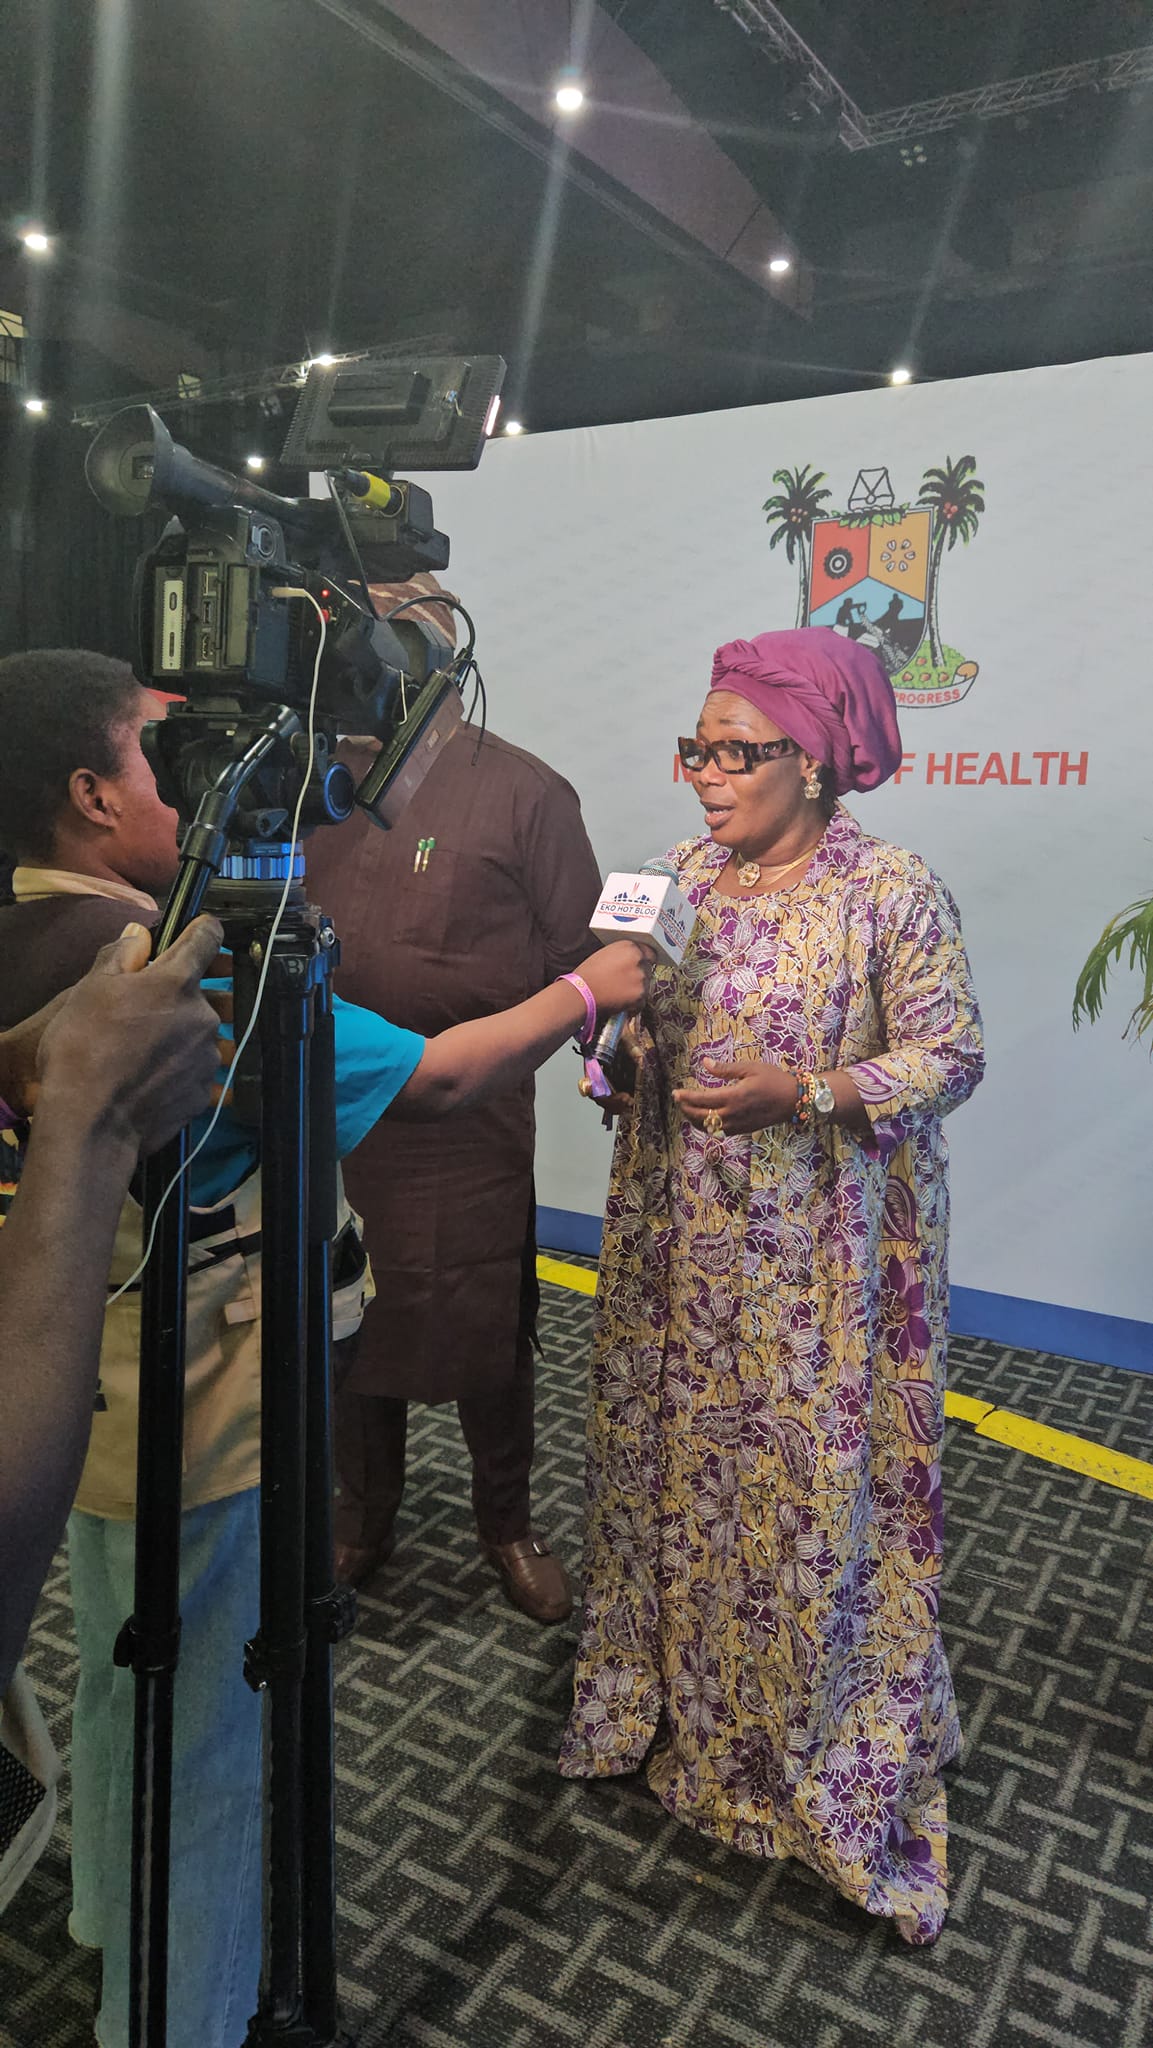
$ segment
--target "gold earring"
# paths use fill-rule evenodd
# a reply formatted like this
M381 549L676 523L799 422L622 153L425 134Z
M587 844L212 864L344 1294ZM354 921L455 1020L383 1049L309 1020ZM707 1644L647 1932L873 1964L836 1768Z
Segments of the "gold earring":
M816 801L821 797L821 782L819 766L814 766L804 784L804 793L807 800Z

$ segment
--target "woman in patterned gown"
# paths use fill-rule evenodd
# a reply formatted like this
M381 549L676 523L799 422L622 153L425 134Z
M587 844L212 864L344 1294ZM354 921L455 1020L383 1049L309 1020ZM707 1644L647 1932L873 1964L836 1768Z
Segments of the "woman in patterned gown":
M698 917L684 968L656 971L634 1107L622 1117L605 1224L590 1421L587 1580L574 1698L560 1765L573 1778L647 1770L650 1787L675 1816L748 1854L799 1858L914 1944L935 1940L947 1911L946 1804L940 1769L957 1754L961 1733L937 1616L942 1533L940 1473L947 1318L947 1148L941 1121L982 1078L982 1035L954 902L920 857L867 835L836 797L886 781L902 756L892 688L876 655L824 628L736 641L719 649L696 740L680 744L709 831L669 855Z

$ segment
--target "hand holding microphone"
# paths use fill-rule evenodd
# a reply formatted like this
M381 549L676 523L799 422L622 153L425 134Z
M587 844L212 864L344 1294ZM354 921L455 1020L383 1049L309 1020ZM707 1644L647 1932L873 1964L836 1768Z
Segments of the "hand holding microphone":
M638 934L636 945L602 949L581 964L577 972L587 986L601 1017L619 1013L622 1020L630 1012L639 1009L647 997L649 976L653 957Z
M590 924L611 959L614 939L629 938L649 949L653 957L671 967L680 967L695 925L695 911L678 886L676 870L665 860L653 860L636 873L610 873ZM602 1027L586 1069L582 1090L604 1106L608 1123L620 1097L632 1094L635 1065L634 1050L622 1040L631 1006L620 1005Z

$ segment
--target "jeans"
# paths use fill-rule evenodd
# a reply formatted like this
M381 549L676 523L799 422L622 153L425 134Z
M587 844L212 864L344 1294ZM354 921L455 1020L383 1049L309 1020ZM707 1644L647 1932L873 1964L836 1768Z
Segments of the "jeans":
M244 1644L256 1631L259 1615L259 1489L189 1510L182 1517L181 1590L182 1636L175 1692L167 2048L240 2048L257 2004L261 1943L262 1796L261 1703L242 1678ZM74 1512L69 1523L70 1569L81 1668L72 1728L73 1900L70 1931L80 1944L103 1949L103 1999L96 2030L102 2048L128 2048L130 1880L134 1695L133 1674L112 1664L112 1645L133 1604L135 1525Z

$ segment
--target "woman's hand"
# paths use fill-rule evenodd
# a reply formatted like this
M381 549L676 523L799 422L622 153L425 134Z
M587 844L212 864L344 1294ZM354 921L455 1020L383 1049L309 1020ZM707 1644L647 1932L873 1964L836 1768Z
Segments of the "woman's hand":
M576 970L590 989L602 1018L620 1011L636 1010L645 1002L654 955L630 939L621 939L601 947Z
M764 1128L791 1121L797 1106L797 1077L782 1066L771 1063L723 1064L710 1059L705 1061L706 1069L726 1085L715 1087L674 1090L674 1099L688 1121L704 1129L706 1114L719 1111L725 1136L752 1133Z

